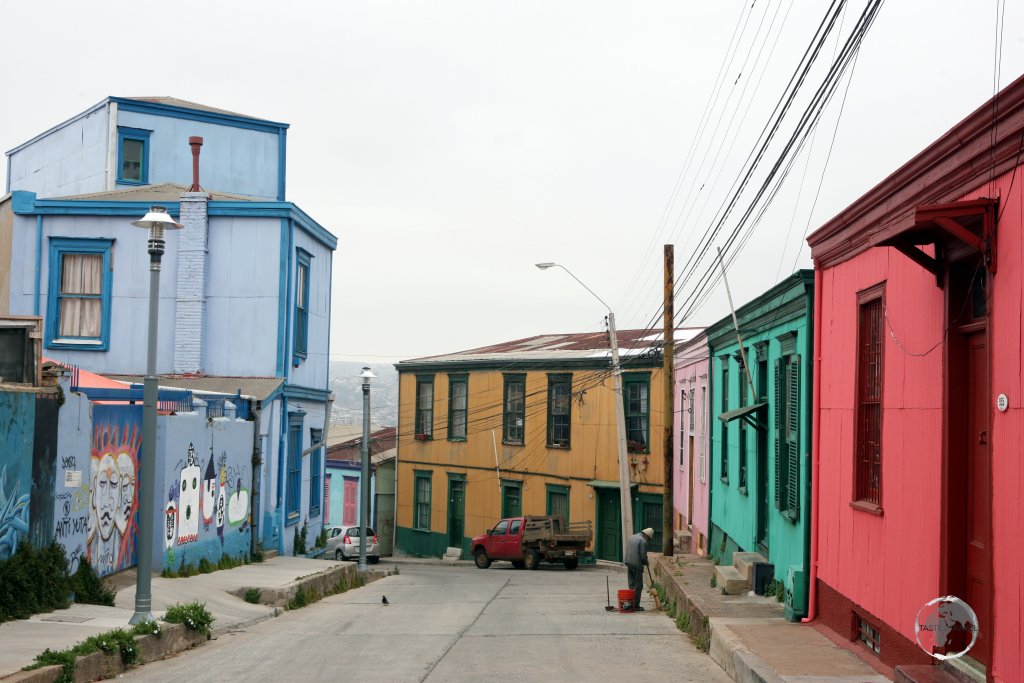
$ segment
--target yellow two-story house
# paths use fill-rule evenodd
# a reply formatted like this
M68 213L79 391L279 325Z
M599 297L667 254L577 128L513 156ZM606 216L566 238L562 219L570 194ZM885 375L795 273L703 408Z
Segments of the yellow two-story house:
M470 538L491 528L503 516L557 514L569 521L592 520L595 529L594 552L598 558L621 561L621 514L614 393L607 333L544 335L462 352L396 363L400 378L395 541L397 554L440 557L448 547L459 547L468 559ZM650 527L657 530L651 548L661 548L664 449L663 378L661 352L651 331L620 331L618 335L622 357L624 405L634 525L637 530Z

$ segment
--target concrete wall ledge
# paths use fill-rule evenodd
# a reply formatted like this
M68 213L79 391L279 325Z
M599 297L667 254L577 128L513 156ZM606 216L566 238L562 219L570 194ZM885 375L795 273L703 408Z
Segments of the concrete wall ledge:
M232 593L244 599L246 592L252 588L260 589L260 604L282 608L286 608L301 587L310 595L321 596L331 591L342 579L350 586L359 572L355 563L350 563L341 566L337 566L299 578L285 585L273 587L244 587L236 590ZM368 583L384 577L386 573L382 571L370 571L362 573L363 579Z
M157 661L204 643L208 639L205 634L189 630L182 624L166 624L161 621L161 634L136 636L135 640L139 650L139 664L125 665L121 660L120 654L108 654L101 652L95 652L77 658L74 677L75 683L81 683L115 677L124 672L147 662ZM62 668L59 664L28 671L21 671L1 679L5 683L51 683L57 679Z

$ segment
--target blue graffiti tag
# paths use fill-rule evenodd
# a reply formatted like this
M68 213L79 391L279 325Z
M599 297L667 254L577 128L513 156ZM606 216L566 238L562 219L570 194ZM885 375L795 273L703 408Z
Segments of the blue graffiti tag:
M15 482L13 492L8 496L6 490L6 464L0 471L0 559L5 559L13 555L17 547L19 534L27 534L29 529L28 520L29 504L30 498L28 494L23 494L19 498L20 482Z

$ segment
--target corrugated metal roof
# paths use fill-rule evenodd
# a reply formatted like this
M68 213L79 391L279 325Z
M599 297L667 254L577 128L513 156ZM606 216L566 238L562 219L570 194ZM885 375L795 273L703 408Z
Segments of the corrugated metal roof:
M572 358L599 358L608 356L612 351L606 331L568 334L542 335L457 352L399 361L396 367L460 360L550 359L557 360ZM619 330L618 335L618 347L623 355L645 351L660 339L660 334L647 330Z
M358 461L361 457L362 443L361 432L358 437L328 446L326 456L330 460L350 460L354 459ZM377 455L395 449L397 440L397 429L393 427L386 427L370 433L370 452L371 456Z
M259 120L270 121L267 119L259 119L253 116L197 103L169 96L144 96L142 97L129 97L123 98L139 101L149 102L182 108L221 114L238 117Z
M158 184L100 192L61 197L57 199L73 200L155 201L178 202L182 193L190 192L190 186L173 183ZM207 191L213 201L277 201L270 198L264 198L224 192Z
M450 361L517 360L556 360L603 358L610 356L610 344L607 332L573 333L540 335L479 348L449 354L406 360L395 365L400 369L408 365L441 363ZM619 330L617 336L621 355L628 356L643 353L654 347L661 347L663 334L655 330Z
M260 401L264 400L278 389L284 382L284 378L274 377L231 377L221 376L187 377L175 375L165 375L159 377L159 385L167 387L178 388L226 394L234 394L240 391L243 396L250 396ZM142 383L145 377L138 375L108 374L104 377L124 382L135 383Z

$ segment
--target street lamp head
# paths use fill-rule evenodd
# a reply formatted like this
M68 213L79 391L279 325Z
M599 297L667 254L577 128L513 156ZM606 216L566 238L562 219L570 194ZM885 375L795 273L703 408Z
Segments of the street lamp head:
M556 266L559 264L552 262L546 262L540 263L535 264L538 269L545 270Z
M170 229L180 229L184 226L176 222L169 216L166 207L162 206L154 205L146 215L140 220L130 223L134 226L151 230L155 228Z
M364 383L368 384L372 378L378 377L372 372L369 366L363 367L362 372L360 376L363 380Z
M131 223L134 226L149 230L148 252L151 258L151 270L156 271L160 270L160 261L164 251L164 231L180 229L184 226L173 221L164 206L154 205L142 219Z

